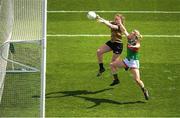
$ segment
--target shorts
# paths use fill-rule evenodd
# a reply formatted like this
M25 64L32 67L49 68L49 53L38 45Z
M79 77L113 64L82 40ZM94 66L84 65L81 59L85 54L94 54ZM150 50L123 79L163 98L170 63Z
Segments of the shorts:
M139 66L139 60L135 60L131 59L130 60L126 58L123 60L123 61L126 66L125 70L128 70L128 68L135 68L139 69L140 64Z
M105 43L107 44L106 45L110 47L113 51L113 53L117 54L121 54L123 49L123 43L113 42L109 41Z

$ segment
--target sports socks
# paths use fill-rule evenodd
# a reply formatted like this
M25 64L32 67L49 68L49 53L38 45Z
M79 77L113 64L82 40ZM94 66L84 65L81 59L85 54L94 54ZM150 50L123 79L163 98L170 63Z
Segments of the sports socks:
M99 63L99 66L100 70L104 69L103 63Z
M118 80L118 74L113 74L114 80Z

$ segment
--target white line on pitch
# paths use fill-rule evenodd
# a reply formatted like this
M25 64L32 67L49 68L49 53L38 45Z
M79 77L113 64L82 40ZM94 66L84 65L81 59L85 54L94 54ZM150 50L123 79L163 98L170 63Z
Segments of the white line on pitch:
M54 34L49 34L46 36L51 37L110 37L110 35L104 34L72 34L74 35L70 34L58 34L52 35ZM171 37L176 38L180 38L180 35L143 35L143 37L155 37L153 38L157 37L168 38L169 37L170 38Z
M180 12L180 11L121 11L115 10L111 11L107 11L101 10L103 11L96 11L94 12L101 13L118 13L116 12L123 13L147 13L162 14L179 14ZM85 13L89 11L72 11L58 10L60 11L56 10L58 11L52 11L54 10L50 11L52 10L46 12L51 13Z

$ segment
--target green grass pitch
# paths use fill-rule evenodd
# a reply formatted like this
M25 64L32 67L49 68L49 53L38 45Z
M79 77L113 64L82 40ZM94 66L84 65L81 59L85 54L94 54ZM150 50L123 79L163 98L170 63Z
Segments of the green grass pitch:
M142 42L140 52L140 65L141 77L149 91L150 95L150 101L145 101L143 95L138 87L131 77L130 73L125 71L122 69L118 72L121 81L120 85L112 87L109 86L112 80L109 67L112 53L104 54L104 60L106 71L101 78L97 78L96 75L98 68L96 53L97 48L104 44L110 37L49 37L46 39L48 40L47 49L47 59L46 112L46 117L123 117L127 116L131 117L180 117L180 80L179 82L180 74L180 38L175 38L171 37L167 38L159 37L145 37ZM48 11L72 10L79 11L83 10L87 11L92 10L103 10L108 11L113 10L136 11L180 11L180 1L176 0L105 0L48 0ZM143 34L150 35L180 35L180 13L170 14L162 14L144 13L140 14L130 13L125 13L123 14L126 18L125 24L129 32L136 28ZM110 34L109 30L105 25L86 19L86 13L48 13L48 34ZM103 17L112 21L116 13L98 13ZM20 116L33 115L36 110L26 110ZM123 59L126 55L126 39L123 37L124 49L121 56ZM38 99L29 100L33 106L36 103ZM16 107L12 105L9 109L10 114ZM29 96L37 95L36 93L27 93L27 100ZM20 115L15 110L12 115ZM27 106L19 106L19 110L24 108Z

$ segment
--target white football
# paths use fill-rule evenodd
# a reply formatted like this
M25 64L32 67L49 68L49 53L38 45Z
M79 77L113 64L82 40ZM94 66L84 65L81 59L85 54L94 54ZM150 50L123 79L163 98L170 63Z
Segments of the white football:
M95 12L93 11L89 11L87 14L87 18L93 20L91 19L96 19L97 16Z

